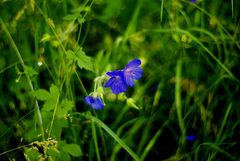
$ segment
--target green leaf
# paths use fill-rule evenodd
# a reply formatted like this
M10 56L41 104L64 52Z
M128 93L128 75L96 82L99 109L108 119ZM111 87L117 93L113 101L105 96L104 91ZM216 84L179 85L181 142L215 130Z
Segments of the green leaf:
M86 56L84 51L83 51L81 47L80 46L76 53L77 64L79 67L80 68L85 68L87 70L93 71L93 67L92 58L88 56Z
M24 148L24 152L25 150L24 155L26 160L39 160L41 155L38 150L31 148Z
M44 111L50 111L54 109L55 105L55 102L57 101L49 100L45 102L42 109Z
M57 160L59 157L59 153L58 149L57 149L54 147L49 147L47 153L49 157L51 157L50 161L52 159L53 160Z
M33 68L29 66L25 66L24 69L24 73L30 77L34 77L33 76L38 74Z
M48 33L47 33L45 34L44 34L40 41L40 42L44 42L42 43L50 41L51 37L52 36Z
M81 16L83 15L79 15L79 17L77 19L79 24L83 24L85 21L84 17Z
M73 156L75 157L79 157L79 156L83 155L82 151L79 145L75 144L65 144L64 146L63 144L62 150L67 153L68 153Z
M61 102L61 105L58 109L56 115L61 118L65 116L68 112L69 111L74 107L74 103L72 101L65 99Z
M126 102L127 102L127 105L132 107L138 110L142 109L136 105L136 101L132 98L128 98Z
M61 151L60 152L60 156L59 161L71 161L71 158L69 154L65 152Z
M59 90L56 85L52 84L50 88L50 91L52 98L57 98L59 94Z
M65 15L67 16L63 17L63 20L69 21L73 21L77 19L79 16L79 14L68 14L70 15Z
M76 52L74 52L70 50L67 51L67 60L68 58L70 65L73 62L77 62L78 67L82 69L83 68L87 70L93 71L93 67L92 58L84 54L86 53L82 50L82 49L80 46Z
M34 93L34 94L38 100L44 101L48 100L51 96L49 92L44 89L38 89L40 90L36 90Z
M34 93L37 98L38 99L42 101L45 101L42 109L44 111L49 111L53 110L56 105L57 100L60 94L58 87L56 85L52 84L50 88L50 92L49 92L44 89L40 89L34 92Z

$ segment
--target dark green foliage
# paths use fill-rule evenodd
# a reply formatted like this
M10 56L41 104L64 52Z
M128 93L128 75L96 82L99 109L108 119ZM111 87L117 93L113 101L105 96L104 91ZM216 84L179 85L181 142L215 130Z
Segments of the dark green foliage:
M239 0L224 1L218 0L212 1L198 0L194 2L190 0L93 0L60 0L44 1L26 0L6 0L0 2L0 160L58 160L63 161L78 160L89 161L102 160L117 161L138 160L195 161L204 160L213 161L240 160L240 138L239 134L240 128L240 58L239 54L240 48L240 4ZM117 69L123 69L126 64L135 57L142 61L143 75L135 84L133 88L129 87L126 93L115 95L108 89L103 88L103 84L106 80L105 73ZM84 103L83 98L91 93L93 95L97 93L99 98L103 99L105 108L94 111Z

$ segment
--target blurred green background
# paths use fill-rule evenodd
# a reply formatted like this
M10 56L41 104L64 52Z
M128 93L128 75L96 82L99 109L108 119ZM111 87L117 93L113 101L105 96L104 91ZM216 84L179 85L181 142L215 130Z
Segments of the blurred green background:
M185 0L82 0L43 0L39 1L31 0L0 0L0 7L0 146L0 160L103 160L114 161L131 160L200 161L204 160L213 161L240 160L239 150L240 146L240 107L240 65L240 1L236 0L227 1L223 0L208 1L202 0L191 1ZM111 94L110 90L104 89L105 109L94 111L84 103L83 97L92 92L97 83L95 78L115 69L122 69L128 62L137 57L142 60L143 77L137 81L135 87L129 88L126 93L118 95Z

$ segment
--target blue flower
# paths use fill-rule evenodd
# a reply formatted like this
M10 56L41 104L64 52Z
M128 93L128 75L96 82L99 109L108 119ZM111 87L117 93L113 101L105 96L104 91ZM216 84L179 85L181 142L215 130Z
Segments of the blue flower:
M196 136L194 135L187 135L186 138L187 139L185 140L192 141L196 140Z
M142 62L138 59L133 59L135 60L130 61L126 66L124 69L124 76L126 84L132 87L134 86L134 80L137 80L141 78L142 76L142 72L143 72L142 68L139 67L141 63Z
M127 90L127 86L124 78L124 72L121 70L114 70L116 71L108 72L106 74L111 77L105 84L104 87L107 88L105 87L110 87L113 93L118 94L122 92L125 92Z
M192 3L196 3L196 0L191 0Z
M110 78L105 84L104 87L110 87L113 93L118 94L126 91L128 86L129 86L133 87L135 82L133 81L140 79L142 75L143 70L139 67L141 63L142 62L138 59L134 59L127 64L123 70L115 70L111 72L107 72L106 74L111 77Z
M92 108L97 110L100 109L104 108L103 102L102 101L99 97L87 96L83 98L85 99L84 100L88 105L92 106Z

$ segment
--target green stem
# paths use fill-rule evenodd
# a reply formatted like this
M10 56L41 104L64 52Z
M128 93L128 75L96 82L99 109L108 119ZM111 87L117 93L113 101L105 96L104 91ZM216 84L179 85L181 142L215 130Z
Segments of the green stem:
M92 129L93 137L95 148L97 159L99 161L101 161L100 155L99 151L97 138L96 131L95 123L93 122L90 124L92 125Z
M160 18L161 23L162 22L163 12L163 10L164 0L162 0L161 3Z
M2 25L3 29L6 33L7 36L10 41L11 45L12 45L19 60L21 65L22 65L23 69L25 69L25 64L19 51L14 41L5 24L2 19L3 18L0 18L0 22ZM37 113L38 117L41 130L42 135L42 139L45 140L44 134L43 123L41 114L39 105L37 100L35 100L35 106L37 110ZM29 76L27 75L26 74L27 81L29 85L32 92L34 92L34 90L32 82Z
M2 155L4 155L13 151L18 150L22 148L30 146L32 143L29 143L31 144L21 146L8 150L4 152L0 153L0 157Z
M75 72L75 73L79 81L81 87L85 95L87 96L88 94L81 80L81 79L76 71Z
M181 76L182 64L182 60L180 60L182 59L178 60L176 70L176 77L175 94L175 98L176 108L178 117L179 125L182 133L181 142L183 146L185 143L185 136L186 134L184 126L184 121L182 115L181 97Z
M53 125L56 113L59 100L60 94L59 94L56 101L54 109L53 115L50 126L48 136L49 139L52 131L52 129Z

